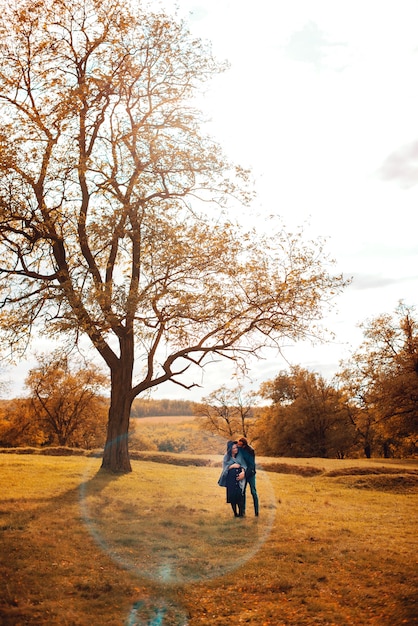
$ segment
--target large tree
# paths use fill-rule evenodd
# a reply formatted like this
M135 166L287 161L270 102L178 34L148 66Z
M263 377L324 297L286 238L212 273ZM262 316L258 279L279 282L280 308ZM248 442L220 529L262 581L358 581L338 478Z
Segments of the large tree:
M65 339L69 347L86 335L110 370L111 388L107 438L102 467L121 472L131 471L127 438L131 404L136 396L168 380L187 387L195 383L183 375L214 355L236 360L258 352L266 345L279 345L282 339L307 337L327 304L344 284L342 278L333 276L324 260L322 243L303 245L300 234L289 236L281 231L263 237L245 233L228 221L221 209L231 197L237 205L247 199L245 171L229 166L217 144L202 132L200 115L192 106L192 98L203 83L219 70L206 44L192 37L185 25L164 14L155 14L140 2L130 4L117 0L40 0L36 2L13 2L3 8L0 22L0 283L2 307L0 323L14 353L23 348L34 328Z

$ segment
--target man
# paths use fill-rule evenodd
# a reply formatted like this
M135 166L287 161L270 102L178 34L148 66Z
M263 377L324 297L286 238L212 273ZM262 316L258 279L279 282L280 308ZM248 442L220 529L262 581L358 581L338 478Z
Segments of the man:
M242 454L247 466L245 473L247 482L250 486L251 493L254 505L255 516L259 516L259 504L258 495L256 489L256 474L255 451L248 443L247 439L245 437L241 437L238 441L239 454L240 452ZM246 503L244 494L243 514L245 514Z

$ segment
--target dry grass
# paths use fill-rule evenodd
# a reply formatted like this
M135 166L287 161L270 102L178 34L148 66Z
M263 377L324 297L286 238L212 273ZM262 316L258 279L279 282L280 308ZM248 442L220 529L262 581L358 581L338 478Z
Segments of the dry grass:
M135 428L143 426L145 424L154 424L175 425L189 422L193 422L196 419L194 415L187 415L183 416L177 415L172 416L149 416L139 417L132 420L133 424Z
M246 519L233 519L224 491L217 486L219 456L210 459L212 466L184 466L140 460L133 462L133 474L116 477L99 471L100 460L95 458L0 454L3 489L0 516L0 623L5 625L122 626L148 625L177 626L248 624L253 626L276 625L397 626L403 624L417 624L417 525L418 463L386 463L374 461L333 461L321 459L262 459L277 470L257 473L262 512L257 520L252 516L250 495Z

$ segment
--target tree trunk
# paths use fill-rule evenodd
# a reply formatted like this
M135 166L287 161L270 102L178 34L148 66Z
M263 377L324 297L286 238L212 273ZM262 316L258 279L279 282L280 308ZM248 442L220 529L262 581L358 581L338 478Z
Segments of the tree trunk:
M113 369L111 373L111 399L108 417L107 433L107 437L103 455L102 468L117 473L127 473L132 471L129 455L128 440L130 415L133 398L132 395L132 380L133 360L127 359L123 363L123 351L118 367Z

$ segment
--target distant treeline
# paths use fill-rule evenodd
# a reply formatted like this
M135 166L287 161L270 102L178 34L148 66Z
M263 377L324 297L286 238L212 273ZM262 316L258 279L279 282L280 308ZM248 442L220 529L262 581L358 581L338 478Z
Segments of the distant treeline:
M195 402L183 400L175 400L163 399L159 400L153 399L135 399L132 406L131 413L131 417L136 418L151 416L162 416L185 415L193 415L196 404Z

